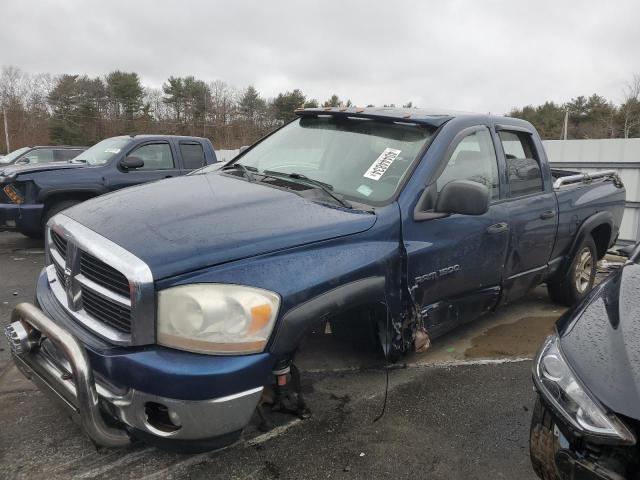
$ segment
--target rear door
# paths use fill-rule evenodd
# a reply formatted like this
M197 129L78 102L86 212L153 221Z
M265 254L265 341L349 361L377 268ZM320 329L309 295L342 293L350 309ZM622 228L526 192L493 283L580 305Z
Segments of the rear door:
M442 187L452 180L471 180L485 185L491 193L491 203L487 213L478 216L454 214L443 218L421 219L415 215L403 222L403 236L407 253L408 283L414 300L421 310L427 331L434 337L452 329L459 324L477 317L494 306L498 301L508 237L507 212L501 201L500 177L495 146L490 130L485 126L476 126L464 130L454 139L443 160L446 165L435 183L425 193L432 198L425 209L426 214L435 203Z
M125 171L119 167L118 186L120 188L176 176L180 175L181 171L177 165L172 147L168 141L149 141L133 147L127 154L126 157L137 157L144 161L144 166L137 169Z
M531 132L507 129L509 127L498 127L498 135L505 160L508 189L508 197L505 201L509 214L509 247L505 267L505 291L503 299L506 303L523 295L531 288L543 281L554 245L557 226L557 202L552 187L550 178L545 178L540 156Z

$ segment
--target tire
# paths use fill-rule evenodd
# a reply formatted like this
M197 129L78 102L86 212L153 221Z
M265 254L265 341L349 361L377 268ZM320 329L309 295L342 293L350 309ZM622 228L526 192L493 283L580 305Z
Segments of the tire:
M569 267L562 277L547 281L547 288L550 298L557 303L566 306L572 306L583 298L590 291L594 284L597 268L597 250L593 237L587 236L577 249Z
M42 223L41 236L43 236L45 228L49 220L54 216L62 211L80 203L80 200L65 200L58 202L51 205L46 209L44 214Z
M558 441L551 429L552 425L549 412L546 411L539 398L537 398L533 413L530 434L530 457L533 468L538 477L544 480L554 480L562 478L557 468L555 461L555 453L559 448Z

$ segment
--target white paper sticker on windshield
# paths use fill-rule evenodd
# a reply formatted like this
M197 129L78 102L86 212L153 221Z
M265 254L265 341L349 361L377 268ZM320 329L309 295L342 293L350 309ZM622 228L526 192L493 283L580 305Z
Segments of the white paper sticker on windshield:
M108 148L103 151L106 153L118 154L119 153L121 149L117 148Z
M374 162L364 174L363 176L372 180L377 181L384 175L387 170L398 156L400 154L401 150L394 149L390 148L386 148L378 158Z

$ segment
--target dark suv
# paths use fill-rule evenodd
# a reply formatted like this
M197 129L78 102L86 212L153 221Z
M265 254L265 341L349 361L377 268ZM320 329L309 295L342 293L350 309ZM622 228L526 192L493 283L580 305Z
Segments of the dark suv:
M5 156L0 158L0 169L6 165L17 164L39 164L60 161L67 161L72 159L87 149L87 146L37 146L33 147L24 147L13 151Z

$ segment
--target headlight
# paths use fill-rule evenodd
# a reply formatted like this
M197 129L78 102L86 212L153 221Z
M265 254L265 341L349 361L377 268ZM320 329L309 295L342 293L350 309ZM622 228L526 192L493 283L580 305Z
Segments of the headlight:
M4 186L3 190L9 199L15 204L20 204L24 203L24 198L15 186L11 184Z
M589 396L576 377L560 352L557 335L553 335L546 340L535 362L534 369L534 378L537 385L546 398L575 429L584 433L614 440L619 443L635 444L635 437L616 416L608 412Z
M160 345L194 352L212 354L243 354L263 352L274 325L280 301L279 296L273 292L252 287L223 284L193 284L170 288L159 292L158 297L157 340Z

